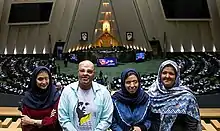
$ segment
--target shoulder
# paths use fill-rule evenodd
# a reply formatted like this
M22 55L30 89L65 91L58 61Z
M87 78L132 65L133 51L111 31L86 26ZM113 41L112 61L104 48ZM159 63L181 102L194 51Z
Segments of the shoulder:
M107 89L107 87L100 84L96 82L94 82L92 83L94 90L95 90L105 93L107 92L110 93Z
M56 99L55 104L59 103L60 99L61 96L60 96Z
M66 86L66 87L73 88L77 88L79 83L77 80L76 82L74 82Z
M113 103L119 103L117 102L119 101L114 98L112 98Z
M181 100L186 102L187 104L187 108L198 108L198 103L196 98L192 92L186 92L188 93L184 93L184 94L180 96Z
M31 95L31 93L29 89L28 92L27 90L22 98L22 100L28 99Z
M92 84L92 85L97 87L100 88L105 87L106 89L106 86L105 86L93 81Z
M105 101L112 101L111 98L112 100L110 92L107 90L107 87L102 85L95 82L93 82L93 90L95 91L95 95L99 97L99 99L101 99Z
M66 86L65 86L62 93L65 92L69 92L75 89L77 89L78 85L78 82L75 82L70 84Z
M121 110L122 107L120 106L124 105L124 104L117 100L113 98L112 97L112 102L115 108L118 107L120 107Z
M158 90L159 92L157 82L154 82L150 87L147 92L146 90L146 93L151 97L159 95L158 94Z
M182 95L183 98L188 100L189 101L196 101L196 97L195 96L191 90L184 90L187 92Z
M60 101L63 101L65 99L70 99L71 96L71 99L74 95L72 94L75 94L77 90L78 85L77 84L76 82L70 84L66 86L65 86L61 94Z
M24 104L22 106L22 110L26 110L31 109L29 107Z

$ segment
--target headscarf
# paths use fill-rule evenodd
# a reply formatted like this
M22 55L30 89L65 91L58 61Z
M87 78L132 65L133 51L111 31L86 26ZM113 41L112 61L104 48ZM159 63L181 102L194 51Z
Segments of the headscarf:
M35 68L32 74L32 77L28 87L29 90L26 92L24 97L22 103L26 106L33 109L44 109L49 107L55 104L59 97L60 96L55 87L52 83L52 77L50 72L48 68L44 66L40 66L36 68ZM37 76L41 71L46 71L48 73L49 77L49 84L47 88L46 89L42 89L37 86L36 81Z
M127 105L134 105L145 104L147 102L149 97L140 86L141 85L140 83L140 79L141 81L139 73L134 69L129 69L131 68L124 70L121 74L121 90L118 91L113 94L112 98L121 102ZM128 77L127 74L131 72L134 73L138 80L139 84L139 86L137 90L134 94L130 94L125 87L125 81L127 78Z
M174 122L177 117L178 114L184 114L188 115L192 117L200 122L200 117L198 104L195 97L190 89L184 86L180 86L180 71L178 66L175 62L170 60L166 60L160 65L158 73L158 76L156 80L148 91L149 96L151 97L152 103L152 112L156 113L160 113L161 117L161 128L160 126L161 131L170 131ZM170 65L174 68L176 75L175 83L174 84L172 88L167 89L165 88L161 79L161 75L163 68L167 66Z

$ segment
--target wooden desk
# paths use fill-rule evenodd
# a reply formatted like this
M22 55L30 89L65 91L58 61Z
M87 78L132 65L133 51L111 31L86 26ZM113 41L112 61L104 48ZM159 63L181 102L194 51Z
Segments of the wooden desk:
M200 108L200 112L201 118L220 118L220 108ZM18 107L0 107L0 116L20 116L21 114L21 113L18 109Z
M0 107L0 116L21 116L21 112L18 110L18 107Z
M220 108L200 108L200 114L201 118L220 118Z
M22 129L20 128L15 129L5 128L0 128L0 131L22 131Z

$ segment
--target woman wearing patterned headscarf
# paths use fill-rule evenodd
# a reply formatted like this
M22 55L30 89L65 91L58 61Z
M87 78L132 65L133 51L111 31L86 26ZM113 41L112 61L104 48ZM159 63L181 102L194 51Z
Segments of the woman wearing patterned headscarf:
M23 105L22 110L22 114L25 115L21 118L22 130L23 131L50 131L48 130L58 131L61 129L58 123L57 116L57 110L59 98L59 94L56 90L55 86L52 85L52 78L49 69L43 66L39 66L41 67L38 67L33 71L31 80L29 85L29 89L26 93L23 99L22 104Z
M123 71L121 75L121 90L113 94L112 98L113 98L114 107L113 118L112 126L111 127L112 131L145 131L149 129L151 124L149 120L149 111L150 109L148 108L150 104L149 98L148 96L140 86L140 77L138 73L133 69L128 69L124 71Z
M201 130L200 123L200 115L198 106L197 101L192 92L189 88L180 85L180 71L177 64L173 61L169 60L166 60L161 64L159 68L157 80L155 82L151 87L148 92L149 96L151 97L152 103L152 112L160 114L160 131L199 131Z

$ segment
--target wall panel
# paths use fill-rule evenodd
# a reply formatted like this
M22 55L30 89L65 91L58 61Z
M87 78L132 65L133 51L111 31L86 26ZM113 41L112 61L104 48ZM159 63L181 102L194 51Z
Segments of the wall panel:
M28 26L23 26L19 28L18 32L17 43L16 41L17 54L23 54L24 52L24 50L26 43L28 35Z
M38 41L36 41L37 37L39 33L39 25L33 25L35 26L30 26L28 30L28 34L26 46L27 50L27 54L33 54L34 46L35 48Z

